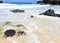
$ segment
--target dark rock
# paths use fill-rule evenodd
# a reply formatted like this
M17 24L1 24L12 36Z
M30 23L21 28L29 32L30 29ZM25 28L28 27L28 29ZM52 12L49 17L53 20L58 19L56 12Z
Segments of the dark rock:
M37 1L37 4L39 4L43 3L43 1Z
M45 14L43 15L53 16L54 14L54 10L50 9L49 9L43 13Z
M20 24L16 25L18 27L24 26Z
M0 1L0 3L3 3L3 1Z
M54 5L59 5L60 4L60 0L43 0L43 3Z
M50 9L48 9L48 10L38 15L45 15L49 16L60 17L60 14L55 14L54 10Z
M22 35L26 35L27 34L23 31L19 31L18 33L17 31L18 36Z
M43 0L43 3L46 4L48 3L48 0Z
M60 5L60 0L44 0L36 2L38 3L42 4L40 3L47 4L56 5Z
M14 13L26 12L23 10L16 9L14 10L9 10Z
M54 5L59 5L58 1L56 0L52 1L49 1L49 4Z
M16 31L12 29L8 29L10 30L6 30L4 33L5 37L11 37L15 35Z
M31 15L30 18L33 18L35 16Z
M60 17L60 14L55 14L56 17Z
M40 3L40 1L37 1L37 3Z
M10 22L6 22L5 25L12 23Z

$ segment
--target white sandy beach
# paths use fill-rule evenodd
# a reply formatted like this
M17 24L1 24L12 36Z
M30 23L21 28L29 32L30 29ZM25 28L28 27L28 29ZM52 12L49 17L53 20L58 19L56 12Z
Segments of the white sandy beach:
M1 11L1 13L0 13L0 28L4 28L4 30L3 31L6 31L7 29L15 29L17 31L17 29L22 30L22 31L24 30L26 33L25 37L24 35L17 37L17 35L14 36L13 37L3 38L3 35L4 33L2 33L2 35L1 35L2 37L0 38L0 43L60 43L60 29L59 28L60 28L60 18L59 17L51 17L51 16L38 15L39 13L42 13L38 11L35 11L35 10L26 10L24 8L46 7L46 6L50 6L50 5L39 5L40 6L34 5L32 6L31 4L30 6L16 6L16 5L11 5L11 4L0 4L1 7L0 7L0 9L5 9L5 8L12 8L12 9L16 9L16 8L21 9L21 8L25 10L25 12L24 13L13 13L8 10L3 10L3 12L2 12L2 10L0 10ZM8 21L11 22L11 24L13 24L13 25L22 24L27 28L24 28L23 29L19 27L14 27L14 26L9 25L7 26L7 25L4 25L5 22L8 22ZM30 18L31 15L35 16L33 18ZM7 6L9 6L7 7ZM7 13L7 12L9 12ZM5 15L5 14L7 14ZM47 9L46 9L47 10ZM43 11L44 12L44 11ZM3 12L4 12L4 13Z

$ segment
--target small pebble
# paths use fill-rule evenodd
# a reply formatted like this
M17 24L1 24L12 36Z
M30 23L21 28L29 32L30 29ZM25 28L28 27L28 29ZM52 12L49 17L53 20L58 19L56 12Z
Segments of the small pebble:
M32 15L29 17L33 18L35 16Z

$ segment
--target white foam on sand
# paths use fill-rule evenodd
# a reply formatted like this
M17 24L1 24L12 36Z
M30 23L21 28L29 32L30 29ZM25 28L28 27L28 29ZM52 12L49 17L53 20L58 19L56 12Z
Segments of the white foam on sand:
M13 39L7 38L8 40L11 41L12 43L18 43L16 40L12 40ZM20 42L19 43L20 43Z
M33 5L35 4L30 5L26 5L24 6L15 4L3 3L1 5L0 3L0 8L31 8L38 7L42 7L51 6L49 5L41 5L37 4Z

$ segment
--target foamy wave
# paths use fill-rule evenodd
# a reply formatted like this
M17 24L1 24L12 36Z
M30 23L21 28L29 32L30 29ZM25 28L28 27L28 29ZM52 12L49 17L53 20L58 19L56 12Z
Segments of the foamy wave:
M51 5L41 5L37 4L29 5L22 5L24 6L19 5L6 3L2 3L1 5L0 3L0 8L30 8L41 7L46 7Z

